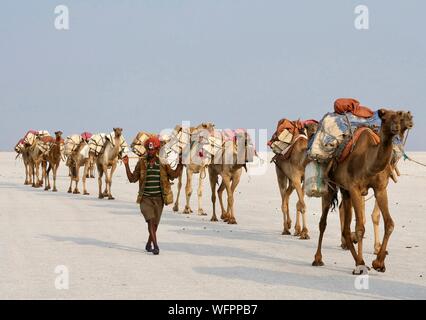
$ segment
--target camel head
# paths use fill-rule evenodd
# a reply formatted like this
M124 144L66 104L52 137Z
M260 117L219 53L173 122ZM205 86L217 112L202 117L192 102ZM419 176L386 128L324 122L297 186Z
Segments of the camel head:
M305 123L305 128L308 139L310 139L317 131L319 127L319 123L317 122L311 122L306 124Z
M392 136L399 134L401 131L401 120L403 117L404 112L398 111L393 111L385 109L381 109L377 112L379 116L382 121L381 129L384 134L389 135L394 135Z
M113 132L114 132L116 138L120 138L122 134L123 129L121 128L113 128Z
M406 112L403 112L403 115L401 121L401 129L405 131L405 130L410 129L412 129L414 126L413 117L410 111Z
M57 131L54 133L57 140L60 140L63 133L62 131Z
M20 154L23 150L25 148L25 144L22 138L16 145L14 149L16 153Z

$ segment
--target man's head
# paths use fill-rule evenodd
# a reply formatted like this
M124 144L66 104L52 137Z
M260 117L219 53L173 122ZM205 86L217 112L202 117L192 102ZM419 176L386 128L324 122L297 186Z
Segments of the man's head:
M161 143L160 139L156 136L152 136L145 142L145 146L147 153L148 157L152 157L158 155L159 151L160 151Z

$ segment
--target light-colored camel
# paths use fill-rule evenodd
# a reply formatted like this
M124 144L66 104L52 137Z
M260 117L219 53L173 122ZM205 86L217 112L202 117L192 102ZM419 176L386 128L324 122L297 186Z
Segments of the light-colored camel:
M281 155L275 155L272 161L275 163L276 169L277 179L280 191L282 203L281 204L281 208L283 215L283 224L284 228L282 234L287 235L291 234L291 221L289 209L289 201L291 193L296 190L298 197L298 201L296 205L296 220L294 236L298 236L302 239L310 239L306 221L306 205L304 201L304 192L302 187L302 183L304 178L304 173L307 162L307 157L306 152L308 144L308 140L314 135L318 128L318 123L309 123L304 126L304 136L299 137L295 136L295 141L292 146L288 157ZM302 229L300 223L300 214L302 217Z
M89 170L89 166L91 159L92 155L89 153L89 157L85 156L85 152L82 151L86 148L89 148L87 142L83 139L78 145L76 149L70 154L67 160L67 165L69 166L70 176L70 185L67 193L80 194L78 187L79 182L80 178L80 168L82 167L84 168L82 177L83 191L83 195L89 195L86 186L86 180ZM75 184L74 191L72 188L73 181Z
M192 179L194 174L199 174L199 180L197 193L198 199L198 215L206 215L202 207L203 181L206 175L206 169L207 165L200 156L200 152L204 157L207 153L203 150L203 146L209 143L208 137L213 133L214 127L214 123L202 123L196 127L191 127L190 129L190 158L189 156L190 163L185 164L186 170L186 177L187 177L185 189L186 203L183 213L188 214L193 212L190 206L190 198L192 194ZM173 207L173 211L178 212L179 210L179 199L182 186L182 182L183 170L178 178L177 195L175 203Z
M363 238L365 230L364 221L364 213L365 207L364 196L368 194L368 189L372 188L383 215L385 226L385 232L381 249L373 263L373 268L381 272L385 271L386 248L394 226L388 207L387 188L388 177L381 174L388 166L392 157L393 147L393 138L400 133L402 113L381 109L378 112L382 122L381 128L379 133L380 141L378 145L374 142L369 131L364 131L360 136L351 154L341 163L334 163L334 167L328 172L328 178L331 186L328 192L322 199L322 214L319 226L320 232L317 251L312 266L323 266L321 249L328 213L331 206L337 199L337 186L341 189L343 201L343 208L345 215L345 220L343 234L353 257L355 261L356 267L353 273L358 274L363 273L366 269L363 257ZM355 231L358 244L358 251L357 253L351 240L350 223L351 207L354 206L356 221Z
M377 200L375 200L375 205L371 216L373 224L374 232L374 254L378 254L381 248L379 227L380 219L380 214L381 212ZM383 179L392 179L396 183L397 181L396 176L400 175L397 169L397 163L399 159L394 152L390 162L390 163L386 169L380 174L383 175ZM412 113L408 112L404 112L400 111L402 112L401 123L401 131L399 135L400 141L403 142L405 135L406 131L412 129L414 125ZM341 228L343 234L344 218L344 212L343 207L341 204L339 208ZM341 248L347 249L345 238L342 235L341 244ZM354 233L352 233L351 238L356 244L356 237ZM352 210L351 212L351 218L352 216ZM365 222L365 216L364 219Z
M49 167L46 171L46 166L43 166L43 174L45 181L45 190L49 190L51 188L50 183L50 179L49 174L52 169L53 181L53 187L52 191L57 193L56 183L57 171L62 158L62 149L64 142L62 138L62 131L56 131L55 134L55 139L51 143L50 148L48 152L44 157L44 163L49 163Z
M40 177L40 167L42 167L46 165L46 161L44 158L43 151L41 148L41 143L40 138L38 135L34 140L32 144L28 149L29 155L30 164L32 168L33 181L32 182L32 187L37 188L41 187L43 184L44 175L41 179Z
M114 143L107 139L100 153L96 158L96 164L98 172L99 199L102 199L107 196L109 200L113 200L114 198L111 193L112 178L118 162L119 156L121 149L121 144L122 128L114 128ZM102 178L105 173L105 182L106 186L104 192L102 192Z
M24 185L31 185L32 183L32 165L30 157L29 148L30 146L25 144L24 140L22 138L15 147L15 151L17 152L17 157L22 156L22 158L25 170L25 180Z
M212 156L212 160L208 168L211 191L212 192L211 199L213 206L213 212L211 221L218 221L216 214L216 187L220 175L222 177L222 181L217 192L222 212L221 219L229 224L235 224L237 223L234 212L234 193L240 181L243 167L246 169L247 151L247 143L250 139L247 133L245 133L245 144L243 157L239 154L240 150L234 152L236 147L235 140L233 144L233 150L223 147L221 153L222 154ZM226 211L223 202L223 193L226 188L227 194L227 208Z

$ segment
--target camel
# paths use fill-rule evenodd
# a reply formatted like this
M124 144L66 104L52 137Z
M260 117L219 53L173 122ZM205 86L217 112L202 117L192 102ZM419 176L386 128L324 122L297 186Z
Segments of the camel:
M223 147L219 154L213 155L211 163L208 167L209 177L212 195L211 194L211 199L213 206L213 212L211 221L215 222L218 221L216 214L216 187L220 175L222 177L222 181L217 191L222 214L221 215L221 219L229 224L237 224L234 212L234 193L239 183L242 173L243 167L247 170L246 166L248 150L247 149L247 142L249 141L249 137L246 132L244 138L245 142L244 151L244 159L241 159L239 150L235 153L236 145L234 140L231 149L226 148L226 144L224 143ZM223 193L226 188L227 194L227 209L225 210L223 202ZM255 150L253 154L257 155Z
M57 171L62 158L62 149L64 142L62 138L62 131L55 131L55 139L52 138L51 146L48 152L44 157L44 163L49 163L49 167L46 171L46 165L43 166L43 174L45 181L45 189L43 189L47 191L51 188L50 183L50 178L49 176L50 170L53 170L53 187L52 192L57 192L56 183Z
M206 169L207 165L202 158L205 154L203 146L209 143L208 138L214 129L214 123L202 123L196 127L190 127L190 141L191 145L190 150L190 163L185 164L186 170L186 175L187 179L185 188L186 204L183 213L188 214L193 212L190 206L190 198L192 194L192 180L193 174L199 174L198 193L197 191L198 199L198 215L207 215L202 208L203 181L206 175ZM179 199L182 186L182 182L183 170L178 178L177 193L176 201L173 207L173 211L178 212L179 210Z
M42 167L46 165L46 162L44 158L43 151L41 148L40 143L41 145L40 137L37 136L34 140L31 146L30 145L28 150L29 154L29 158L31 165L33 178L32 181L32 187L37 188L41 187L43 184L43 180L44 176L43 175L41 179L40 177L40 166Z
M304 201L304 192L302 187L302 183L304 178L304 173L307 162L307 157L306 152L309 139L314 135L318 128L318 123L313 122L308 124L304 125L304 131L306 132L306 136L295 135L294 139L296 139L291 148L289 158L282 155L275 155L272 161L275 163L276 169L277 179L280 191L282 201L281 208L283 215L283 221L284 228L282 234L285 235L290 235L291 223L289 208L289 201L291 193L296 190L298 197L298 201L296 207L296 220L294 236L299 236L300 239L310 239L306 222L306 205ZM302 215L302 229L300 225L300 215Z
M107 196L109 200L115 200L111 193L112 177L115 170L117 166L117 164L121 150L121 144L122 128L114 128L113 130L115 135L114 138L114 142L107 140L102 148L101 152L99 154L96 158L96 164L98 172L99 198L100 200ZM105 182L106 186L104 192L102 192L102 179L104 173L105 175ZM110 171L108 172L109 167Z
M386 248L394 226L388 207L387 188L388 177L381 174L390 164L393 151L393 138L400 133L402 113L384 109L380 109L378 113L382 123L379 134L380 143L376 144L373 140L369 129L362 132L350 155L341 163L331 163L335 165L327 172L330 186L327 193L322 198L322 214L319 226L320 232L317 251L312 266L323 266L321 249L324 232L326 227L327 217L330 207L335 205L337 198L337 186L341 190L345 220L343 234L354 259L356 267L352 274L362 274L366 269L363 254L363 238L365 230L364 223L364 214L365 206L363 197L368 194L368 189L372 188L383 216L385 225L385 232L381 248L376 258L372 264L374 269L380 272L385 272ZM355 232L358 243L358 251L357 253L351 240L350 224L351 206L355 208L356 224Z
M21 154L22 158L24 164L25 172L25 180L24 185L31 185L32 183L32 165L30 160L29 147L27 144L26 145L23 139L19 141L15 147L15 151L17 152L17 156L16 158L20 156Z
M375 205L371 216L373 224L374 232L374 254L378 254L380 251L381 245L379 237L380 235L379 231L380 215L380 209L377 200L375 200ZM385 179L387 174L387 179L391 178L396 184L397 181L396 176L399 176L400 174L397 168L397 162L399 161L399 157L394 153L388 166L381 174L385 177L382 178ZM413 120L413 115L409 112L404 112L400 111L402 112L401 123L401 131L399 135L400 142L403 142L405 135L406 131L413 128L414 125ZM339 208L341 228L343 234L344 218L344 210L341 204ZM341 246L343 249L347 249L346 241L342 235ZM356 243L356 237L353 232L351 235L352 242ZM351 215L352 218L352 212ZM365 222L365 216L364 219Z
M78 145L76 149L70 154L67 161L67 165L69 166L70 174L70 185L67 193L80 194L80 192L78 188L78 184L80 179L80 168L84 167L82 178L83 190L83 195L90 195L87 191L86 184L86 179L89 171L89 167L90 161L92 161L93 157L90 153L88 157L84 156L84 152L82 151L86 148L89 148L87 142L83 139ZM72 185L74 181L75 183L74 191L72 189Z

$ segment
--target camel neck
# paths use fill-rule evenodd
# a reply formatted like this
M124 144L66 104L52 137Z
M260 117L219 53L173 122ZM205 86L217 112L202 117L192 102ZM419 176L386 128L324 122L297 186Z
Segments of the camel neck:
M376 147L369 150L373 150L373 154L367 158L375 159L369 167L368 171L370 175L374 175L379 173L385 169L389 163L391 159L393 150L393 142L392 142L394 135L390 134L385 134L382 129L380 133L380 144Z

